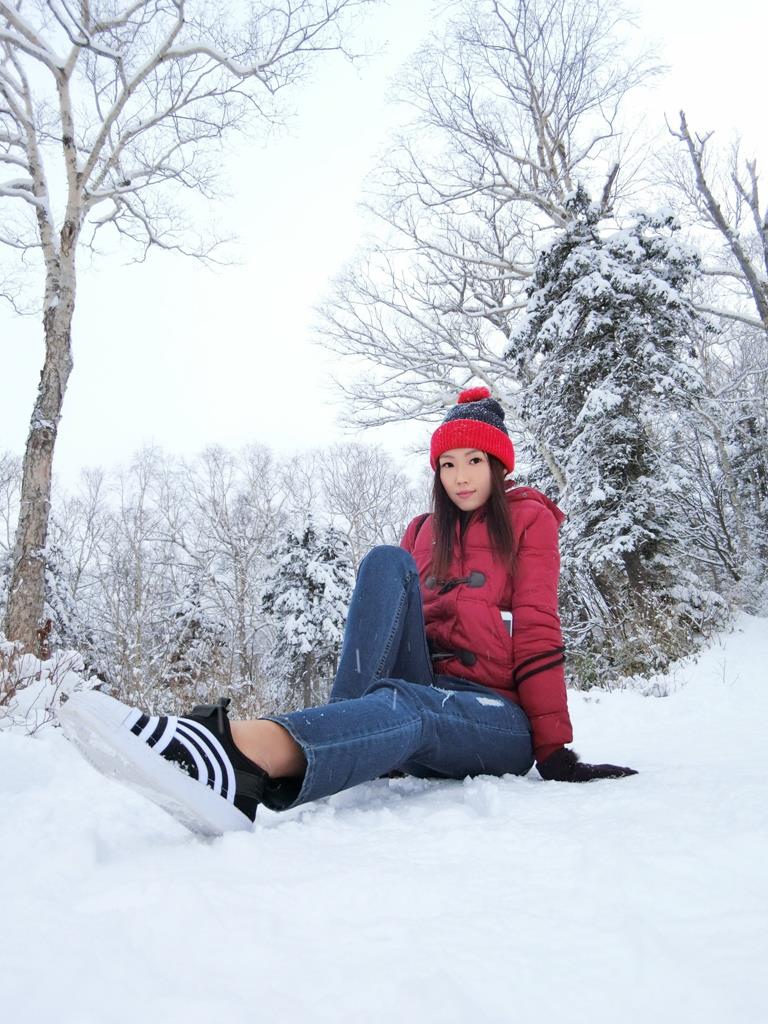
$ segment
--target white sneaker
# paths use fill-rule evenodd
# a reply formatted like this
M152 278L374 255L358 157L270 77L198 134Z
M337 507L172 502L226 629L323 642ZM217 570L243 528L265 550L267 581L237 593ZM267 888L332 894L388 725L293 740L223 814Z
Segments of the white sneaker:
M216 705L197 706L187 717L151 716L98 691L74 693L59 710L58 718L67 737L93 766L105 775L130 786L165 810L193 832L207 836L221 835L225 832L251 829L267 774L240 752L233 742L226 710L229 700L223 699Z

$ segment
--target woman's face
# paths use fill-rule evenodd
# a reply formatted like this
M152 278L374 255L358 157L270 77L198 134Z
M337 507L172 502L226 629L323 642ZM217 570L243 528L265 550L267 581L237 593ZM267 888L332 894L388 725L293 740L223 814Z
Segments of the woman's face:
M473 511L485 504L490 496L492 487L491 467L486 452L470 449L454 449L441 454L439 458L439 471L442 484L449 498L461 511Z

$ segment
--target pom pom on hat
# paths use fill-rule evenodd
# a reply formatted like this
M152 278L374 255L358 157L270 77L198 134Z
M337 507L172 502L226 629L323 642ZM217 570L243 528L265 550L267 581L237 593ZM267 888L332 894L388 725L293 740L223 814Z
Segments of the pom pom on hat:
M462 404L474 402L491 397L491 393L487 387L481 386L462 391L458 397L458 404Z
M444 452L454 448L465 448L481 450L498 458L510 473L514 467L514 449L504 422L505 414L500 404L492 398L488 387L477 387L463 390L458 397L458 404L449 410L442 425L432 435L430 450L431 467L436 470L439 457Z

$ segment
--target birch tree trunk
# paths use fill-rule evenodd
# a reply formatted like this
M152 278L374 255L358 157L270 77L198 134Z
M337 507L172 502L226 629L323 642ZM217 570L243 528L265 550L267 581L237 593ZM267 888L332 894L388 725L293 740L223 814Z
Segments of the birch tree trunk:
M51 498L53 456L66 388L73 365L71 335L76 290L75 261L76 230L71 225L61 234L67 239L57 260L49 267L46 280L46 304L43 319L45 342L45 356L24 455L19 518L15 539L10 583L4 628L7 636L20 640L28 651L40 654L40 631L43 626L45 585L45 555Z

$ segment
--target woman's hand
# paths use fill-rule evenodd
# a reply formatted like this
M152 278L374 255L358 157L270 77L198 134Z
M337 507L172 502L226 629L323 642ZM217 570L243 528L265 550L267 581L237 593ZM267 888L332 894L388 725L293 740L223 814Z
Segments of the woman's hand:
M638 773L632 768L606 764L593 765L581 762L576 752L562 746L542 761L537 763L537 768L543 779L550 781L557 781L581 783L599 779L622 778Z

